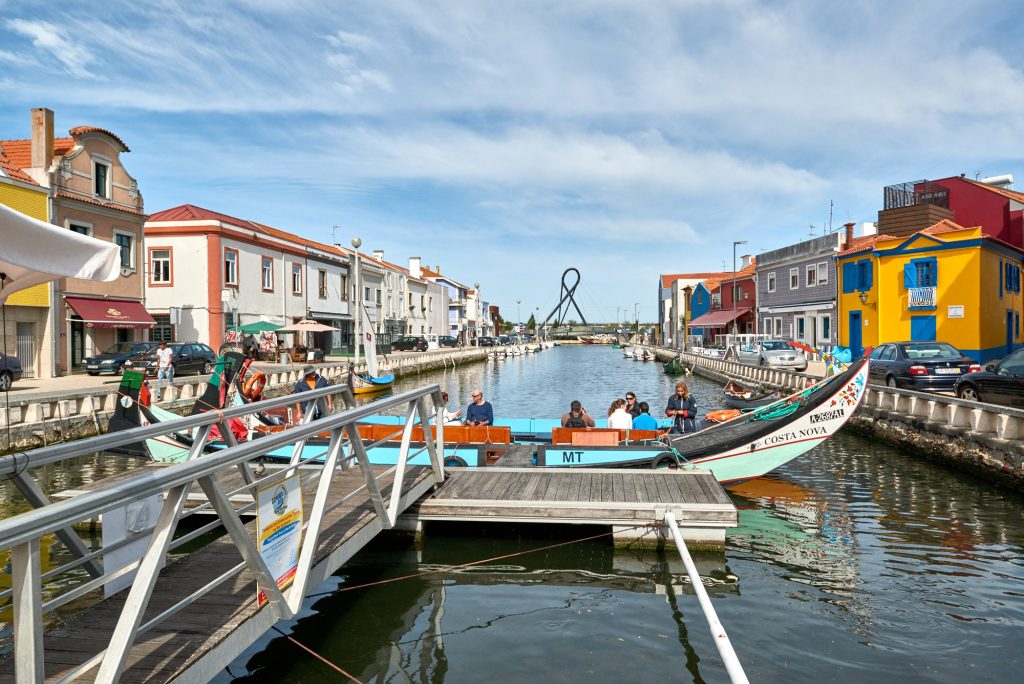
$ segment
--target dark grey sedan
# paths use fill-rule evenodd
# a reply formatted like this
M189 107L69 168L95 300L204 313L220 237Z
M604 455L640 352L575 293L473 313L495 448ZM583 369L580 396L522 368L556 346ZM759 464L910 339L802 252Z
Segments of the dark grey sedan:
M1014 407L1024 407L1024 349L1015 352L997 362L985 365L984 370L960 376L955 386L956 395L963 399L999 404Z
M876 384L921 391L938 390L951 390L962 375L981 370L975 360L963 354L949 343L912 341L882 344L875 348L870 355L869 380Z
M10 356L0 352L0 391L8 391L14 381L20 380L23 374L23 370L20 361L17 357Z

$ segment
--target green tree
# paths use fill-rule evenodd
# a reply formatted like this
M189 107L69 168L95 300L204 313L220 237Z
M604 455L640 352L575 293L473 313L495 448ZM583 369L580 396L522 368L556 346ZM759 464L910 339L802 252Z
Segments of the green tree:
M526 324L526 329L531 332L536 326L536 322L535 315L531 314L529 319Z

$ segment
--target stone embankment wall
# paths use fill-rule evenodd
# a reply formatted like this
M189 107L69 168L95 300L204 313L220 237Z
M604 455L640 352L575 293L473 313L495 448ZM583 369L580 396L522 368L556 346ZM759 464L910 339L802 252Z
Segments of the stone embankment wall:
M46 446L56 442L93 436L104 433L118 397L116 384L88 390L55 392L43 399L11 400L9 409L0 404L0 454ZM487 349L448 349L390 356L391 369L399 376L460 365L464 363L483 361L487 358ZM159 406L183 415L190 411L195 399L202 394L207 383L207 375L176 379L170 386L150 381L154 394L164 391ZM254 368L268 374L265 396L271 398L289 393L300 378L303 365L287 366L254 363ZM317 363L318 372L334 384L347 384L348 362ZM364 370L364 364L360 364L356 370Z
M999 483L1024 492L1024 411L996 405L962 400L949 396L870 385L862 405L850 420L847 428L894 445L903 452L918 455ZM682 359L695 373L724 383L730 378L795 391L817 378L803 374L771 370L693 354L683 354ZM679 355L677 350L657 348L657 359L666 361Z

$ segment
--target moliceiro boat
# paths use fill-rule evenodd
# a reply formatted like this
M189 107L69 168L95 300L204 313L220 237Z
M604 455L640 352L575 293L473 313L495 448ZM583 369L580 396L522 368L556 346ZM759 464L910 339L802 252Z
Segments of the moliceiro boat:
M749 388L734 380L730 380L722 389L725 396L725 405L732 409L747 410L764 406L775 402L782 398L782 392Z
M535 462L540 467L627 467L647 464L656 468L694 467L711 470L721 483L741 481L759 477L781 466L813 448L836 433L847 421L862 401L866 391L869 361L865 358L851 365L846 371L766 406L697 432L681 435L665 435L659 442L623 443L605 446L591 446L574 439L575 445L540 445Z
M351 370L351 387L354 394L369 394L381 392L388 390L392 387L395 377L393 373L384 373L378 361L376 350L377 337L365 307L361 307L364 347L366 358L366 372L360 373Z

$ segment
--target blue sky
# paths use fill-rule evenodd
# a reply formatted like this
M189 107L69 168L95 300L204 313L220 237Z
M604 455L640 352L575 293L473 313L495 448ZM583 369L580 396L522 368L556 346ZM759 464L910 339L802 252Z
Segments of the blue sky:
M658 273L718 270L731 261L733 240L748 240L751 254L796 242L827 227L831 200L833 225L874 220L884 185L916 179L1013 173L1024 186L1024 61L1016 2L839 3L733 0L502 2L267 1L62 3L0 0L0 137L28 137L29 107L53 108L59 133L82 123L112 129L133 149L124 161L139 183L150 213L186 202L245 217L323 241L361 236L366 246L403 265L411 254L467 283L480 282L484 296L513 318L520 298L524 317L539 307L544 315L557 303L560 273L571 265L583 272L578 297L588 319L610 320L639 301L641 318L655 317Z

